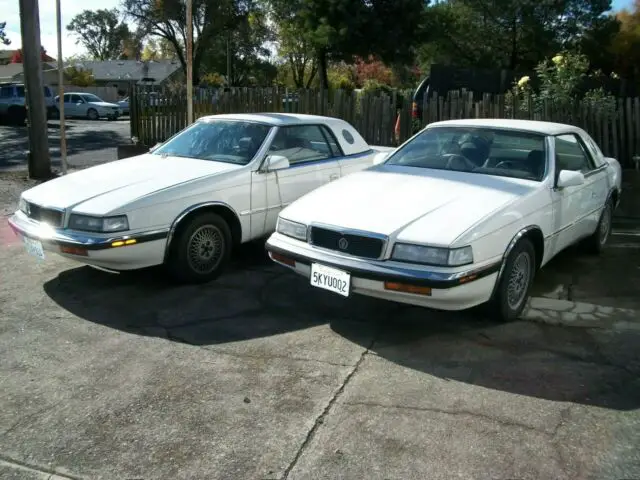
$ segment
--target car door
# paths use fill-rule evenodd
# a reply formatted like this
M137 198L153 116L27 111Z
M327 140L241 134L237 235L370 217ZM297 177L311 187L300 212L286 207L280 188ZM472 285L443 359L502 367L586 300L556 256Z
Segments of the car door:
M71 94L71 103L73 110L73 115L83 117L87 115L86 108L86 104L84 100L80 96L76 94Z
M259 236L258 231L267 234L274 231L279 212L285 207L305 194L323 185L340 177L340 168L338 162L339 155L329 144L321 129L321 125L315 124L284 126L279 128L268 150L267 155L287 157L289 164L288 168L260 174L265 184L261 187L256 183L255 188L261 188L265 188L266 204L263 211L257 210L252 212L252 236ZM262 197L262 194L256 192L256 196Z
M64 94L63 98L65 117L69 116L70 117L77 116L77 112L76 114L77 109L76 105L72 102L72 95L70 94Z
M556 240L554 249L556 253L593 232L597 225L602 203L602 189L606 187L606 166L597 166L579 135L574 132L555 136L555 180L561 170L567 170L580 171L585 177L585 181L582 185L553 189L554 223Z

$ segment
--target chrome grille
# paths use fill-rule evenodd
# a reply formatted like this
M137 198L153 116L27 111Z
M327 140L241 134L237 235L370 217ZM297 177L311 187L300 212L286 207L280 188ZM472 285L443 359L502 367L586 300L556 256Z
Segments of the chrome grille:
M375 259L379 258L382 254L385 243L383 238L354 233L342 232L321 227L311 226L310 243L319 247L359 257Z
M28 203L28 217L34 220L50 225L54 227L62 227L63 219L63 211L58 210L49 208L45 208L38 205L32 203Z

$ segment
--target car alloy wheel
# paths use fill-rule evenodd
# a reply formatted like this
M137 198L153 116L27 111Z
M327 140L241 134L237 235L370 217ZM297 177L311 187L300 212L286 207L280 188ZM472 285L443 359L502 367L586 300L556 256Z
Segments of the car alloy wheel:
M218 266L223 257L225 248L223 235L219 228L213 225L202 225L191 234L187 246L187 260L190 268L195 272L199 274L208 274L215 270Z
M229 260L233 243L233 239L229 225L221 216L213 212L193 213L178 225L174 236L170 241L165 264L172 277L180 283L194 284L208 282L218 277L224 270Z
M92 108L88 110L87 114L89 119L92 120L98 120L99 118L98 112L94 109Z
M602 246L605 245L609 237L611 229L612 217L612 211L611 202L607 202L603 210L601 219L599 227L599 241Z
M509 274L507 286L507 301L510 308L517 311L526 297L531 277L531 258L528 252L524 251L518 254L514 261L511 271Z

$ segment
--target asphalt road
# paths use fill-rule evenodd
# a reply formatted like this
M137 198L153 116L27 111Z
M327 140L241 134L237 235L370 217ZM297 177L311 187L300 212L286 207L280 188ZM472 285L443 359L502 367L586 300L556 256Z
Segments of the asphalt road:
M640 255L638 237L617 236L603 258L586 257L579 251L569 251L544 269L536 284L536 294L579 301L600 300L604 307L550 301L547 312L541 300L520 321L501 325L477 312L446 314L360 297L344 298L311 288L306 281L269 262L260 243L244 246L235 254L231 270L211 285L178 287L169 284L159 269L114 276L51 255L42 263L28 256L3 221L0 225L0 476L4 479L359 479L640 479L640 318L635 311L616 310L616 306L640 309L638 274ZM5 202L5 213L14 207Z
M115 145L123 143L130 143L130 131L129 120L126 116L124 120L113 121L101 120L96 121L82 120L66 120L66 131L68 163L70 167L80 168L118 159ZM23 170L27 167L28 137L27 127L20 127L0 125L0 143L3 147L0 151L0 170ZM60 169L60 128L59 121L49 121L48 135L52 162L52 166Z

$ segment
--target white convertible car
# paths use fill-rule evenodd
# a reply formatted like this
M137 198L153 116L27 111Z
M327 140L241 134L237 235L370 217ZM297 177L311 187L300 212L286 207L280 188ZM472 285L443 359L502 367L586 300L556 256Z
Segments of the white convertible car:
M615 159L605 157L591 137L584 130L564 124L515 120L481 119L434 122L390 154L379 153L374 166L309 193L282 211L275 231L266 244L271 259L309 278L311 285L346 296L354 293L443 310L461 310L485 303L493 307L497 317L507 321L521 315L536 271L567 246L582 240L595 252L601 251L610 234L612 214L621 196L621 167Z
M268 236L275 228L277 216L281 209L307 192L348 174L371 166L376 154L393 149L386 147L371 147L349 123L335 118L307 115L265 114L219 115L202 118L146 154L97 166L54 179L23 192L18 209L8 222L23 239L27 251L43 259L47 250L86 264L113 271L129 270L165 264L178 280L188 282L210 281L221 272L229 257L233 245Z

